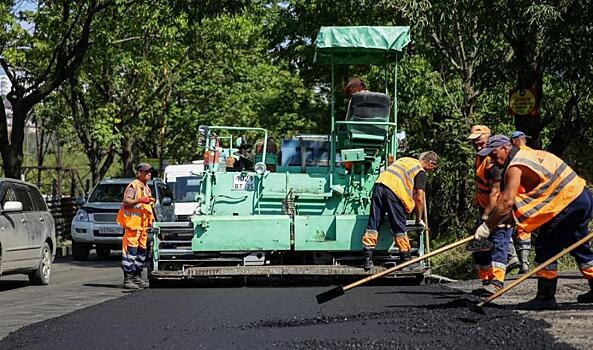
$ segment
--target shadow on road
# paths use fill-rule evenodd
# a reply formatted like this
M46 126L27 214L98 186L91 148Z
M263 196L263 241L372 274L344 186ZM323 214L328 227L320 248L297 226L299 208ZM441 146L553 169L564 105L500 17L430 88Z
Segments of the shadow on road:
M3 277L0 281L0 292L21 288L27 287L31 285L29 281L19 280L8 280L4 279L7 277Z
M111 283L86 283L81 286L88 287L109 288L120 289L122 289L122 287L121 283L109 284Z
M119 266L121 262L121 255L112 255L108 257L98 257L92 254L87 261L75 261L70 257L56 258L53 264L60 265L70 265L82 267L105 268L111 268Z

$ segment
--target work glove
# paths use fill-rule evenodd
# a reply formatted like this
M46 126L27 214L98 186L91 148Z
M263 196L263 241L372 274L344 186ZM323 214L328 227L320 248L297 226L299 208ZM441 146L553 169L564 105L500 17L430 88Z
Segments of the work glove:
M478 240L482 240L487 239L490 235L490 230L486 223L482 223L476 230L474 235L474 239Z
M481 220L484 222L488 220L489 216L490 215L484 214L481 216Z
M150 204L153 200L151 197L147 196L144 196L140 198L140 203L146 204Z
M416 225L422 226L425 230L426 229L426 225L422 219L421 219L417 221L416 220Z

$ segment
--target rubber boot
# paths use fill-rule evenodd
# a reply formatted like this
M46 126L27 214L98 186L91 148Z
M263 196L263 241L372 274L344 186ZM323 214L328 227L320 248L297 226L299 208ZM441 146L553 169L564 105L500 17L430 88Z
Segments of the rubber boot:
M517 308L521 310L558 310L558 305L556 301L555 296L557 285L557 278L551 279L538 278L538 291L536 297L530 301L518 304Z
M591 290L586 293L582 294L577 296L577 301L580 303L593 303L593 279L589 279L588 282L589 285Z
M523 274L528 272L529 271L528 258L529 254L529 250L527 249L523 249L525 250L520 250L518 255L521 264L520 268L519 273Z
M140 288L139 286L134 283L132 273L124 272L123 290L124 289L133 290L136 290Z
M134 284L138 286L138 288L148 288L149 286L148 282L144 281L142 278L142 273L140 272L138 272L133 274L132 281Z
M367 247L363 247L364 261L364 269L365 271L369 271L373 266L373 262L372 258L373 254L373 248Z

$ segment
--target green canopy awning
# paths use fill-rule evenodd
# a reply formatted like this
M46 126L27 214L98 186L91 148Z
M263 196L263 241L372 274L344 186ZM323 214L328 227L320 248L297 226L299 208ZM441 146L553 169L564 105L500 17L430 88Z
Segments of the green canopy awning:
M402 51L406 47L410 40L410 33L409 26L345 26L341 27L321 27L321 28L316 40L316 49L314 61L323 64L331 64L333 59L333 64L383 64L386 60L394 60L398 57L397 53Z

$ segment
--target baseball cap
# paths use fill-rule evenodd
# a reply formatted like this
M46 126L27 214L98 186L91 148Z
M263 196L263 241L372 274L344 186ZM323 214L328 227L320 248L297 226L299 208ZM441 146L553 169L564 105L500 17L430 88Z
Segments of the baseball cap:
M149 171L154 170L154 167L151 165L147 163L140 163L136 168L137 171Z
M483 156L489 155L492 151L493 149L507 144L511 144L510 140L507 136L503 135L493 135L495 136L491 136L488 140L487 146L478 152L478 155Z
M483 125L473 125L470 132L470 135L467 136L467 139L471 140L475 139L479 137L483 134L487 134L490 135L491 131L487 126Z
M530 138L532 137L527 135L524 132L520 131L513 131L511 135L511 139L523 137Z

